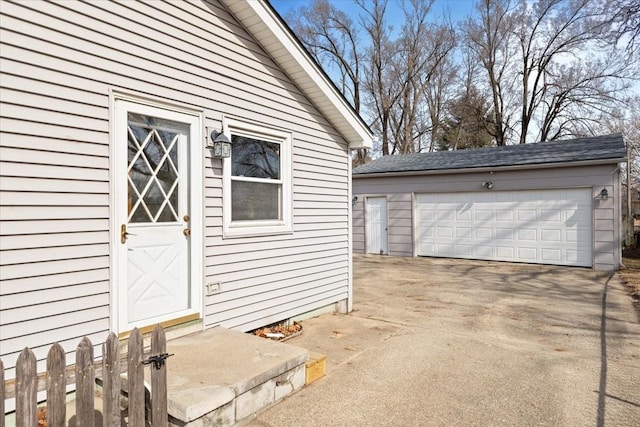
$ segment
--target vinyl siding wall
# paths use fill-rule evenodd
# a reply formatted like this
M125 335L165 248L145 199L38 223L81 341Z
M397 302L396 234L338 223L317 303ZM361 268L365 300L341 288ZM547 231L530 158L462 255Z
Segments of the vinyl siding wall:
M484 172L431 174L426 175L373 177L353 175L353 194L359 198L353 212L353 228L354 252L363 253L366 248L364 239L365 233L364 202L367 196L387 195L388 199L389 231L389 254L393 256L414 256L414 236L407 231L413 230L414 220L413 195L417 193L487 191L481 188L481 181L492 181L494 185L493 191L593 187L594 249L593 267L600 270L610 270L618 268L621 258L621 240L620 219L621 215L619 171L616 165L600 165L537 169ZM607 188L609 196L607 200L600 200L595 198L603 188Z
M0 349L5 366L12 367L19 351L26 346L34 348L41 365L50 344L58 340L70 353L84 334L98 345L111 327L110 247L110 91L120 91L205 112L205 126L221 129L223 115L293 133L293 233L288 235L222 239L222 161L210 158L211 150L205 150L205 176L203 202L205 283L221 281L221 291L204 300L204 325L248 330L344 300L348 294L348 217L348 144L219 2L193 0L184 2L136 1L65 2L3 1L0 60L1 141L0 152L1 228ZM204 143L195 140L196 149L203 149Z

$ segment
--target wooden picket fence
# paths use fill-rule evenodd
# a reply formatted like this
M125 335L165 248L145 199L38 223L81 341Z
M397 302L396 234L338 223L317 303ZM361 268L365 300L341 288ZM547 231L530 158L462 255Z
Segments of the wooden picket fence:
M4 381L4 366L0 358L0 398L0 423L0 427L5 427L4 399L16 398L15 414L17 427L31 427L45 425L38 418L37 392L46 390L46 425L50 427L66 426L66 385L75 383L75 406L76 426L95 427L95 394L96 378L102 381L102 425L111 427L125 425L132 427L144 427L146 422L153 427L164 427L168 426L166 368L165 359L169 356L166 352L166 340L164 330L158 325L153 331L151 337L151 350L147 356L144 352L143 336L135 328L128 339L126 355L121 359L119 340L114 333L110 333L102 348L102 361L94 361L93 346L88 338L84 337L77 346L75 366L66 368L64 349L56 342L48 353L45 373L37 374L35 354L28 348L24 348L17 359L15 379ZM144 383L144 365L151 365L151 390L148 396ZM121 403L123 395L128 399L126 416L128 422L123 422ZM121 384L121 375L127 371L127 382ZM150 409L145 420L148 399Z

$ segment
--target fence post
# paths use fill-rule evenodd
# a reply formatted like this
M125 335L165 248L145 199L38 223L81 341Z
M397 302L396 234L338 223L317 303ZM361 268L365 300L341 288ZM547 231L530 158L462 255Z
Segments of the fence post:
M34 353L28 348L24 348L18 357L16 368L16 383L15 387L16 403L16 427L30 427L37 426L37 384L36 359Z
M93 427L95 425L94 400L95 372L93 362L93 346L91 342L87 337L83 337L77 347L76 354L76 365L75 369L76 375L76 409L77 425Z
M66 360L66 356L64 350L60 344L55 343L48 352L47 359L47 372L46 376L47 388L47 424L51 426L64 426L66 418L66 378L65 374Z
M166 363L162 363L157 370L153 363L150 365L151 373L151 385L152 427L166 427L168 424L167 399L167 370ZM153 331L151 339L151 355L162 355L166 353L166 339L164 331L158 324Z
M143 341L140 332L135 327L129 338L128 347L128 397L129 403L128 407L129 425L133 427L140 427L145 425L145 398L144 375L144 367L142 363L143 349Z
M118 339L112 331L103 345L103 360L102 364L103 382L103 413L105 426L117 426L121 424L120 405L120 392L121 388L120 375L120 348Z

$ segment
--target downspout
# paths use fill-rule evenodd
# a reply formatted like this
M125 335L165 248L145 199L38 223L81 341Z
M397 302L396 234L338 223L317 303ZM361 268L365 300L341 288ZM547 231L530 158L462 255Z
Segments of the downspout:
M632 194L630 176L630 171L631 167L630 160L630 149L627 143L626 152L627 150L626 167L627 196L627 223L625 227L626 232L624 238L625 247L628 244L632 244L635 230L634 229L634 220L632 217ZM620 263L622 264L622 259L620 259Z
M348 178L348 198L347 196L348 215L348 289L346 313L352 312L353 308L353 242L352 229L353 205L351 201L353 196L352 193L352 162L351 153L347 148Z

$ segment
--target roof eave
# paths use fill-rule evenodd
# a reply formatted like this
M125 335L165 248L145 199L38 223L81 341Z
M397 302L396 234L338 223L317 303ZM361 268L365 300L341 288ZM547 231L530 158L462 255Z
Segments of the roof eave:
M562 167L570 167L589 166L611 164L617 164L628 161L626 157L616 158L595 160L568 162L560 162L525 165L517 165L471 168L428 170L368 173L356 174L352 174L352 179L397 176L426 175L449 174L476 173L514 170L523 169L546 169Z
M350 149L373 148L373 134L366 125L320 68L304 49L271 7L263 0L250 0L246 1L228 0L221 0L225 5L245 27L262 45L270 55L285 71L296 84L309 98L319 110L348 142Z

